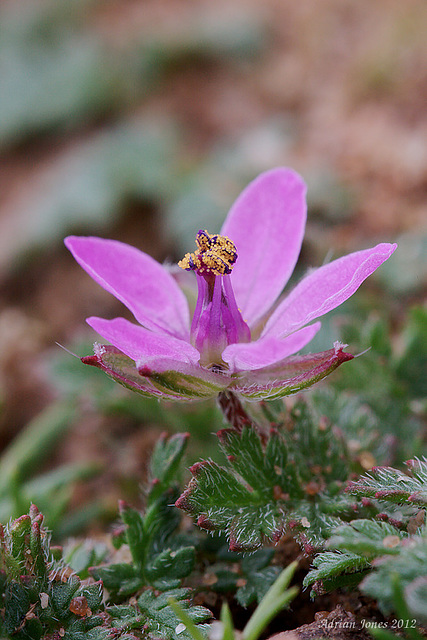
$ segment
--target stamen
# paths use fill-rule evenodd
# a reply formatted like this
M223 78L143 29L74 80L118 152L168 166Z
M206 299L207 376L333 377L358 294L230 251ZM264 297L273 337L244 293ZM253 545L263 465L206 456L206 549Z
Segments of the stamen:
M196 237L196 242L198 250L193 253L187 253L182 260L178 261L178 266L189 271L193 270L201 275L210 274L218 276L230 274L237 259L237 251L235 245L228 237L215 234L210 234L205 230L200 230Z

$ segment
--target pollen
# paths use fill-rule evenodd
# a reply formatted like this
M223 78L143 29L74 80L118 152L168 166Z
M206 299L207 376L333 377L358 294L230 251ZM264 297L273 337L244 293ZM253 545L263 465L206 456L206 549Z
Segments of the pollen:
M237 259L237 253L235 245L228 237L216 234L210 234L205 230L200 230L196 237L197 250L193 253L188 253L178 262L178 266L189 271L193 270L200 274L225 275L230 274Z

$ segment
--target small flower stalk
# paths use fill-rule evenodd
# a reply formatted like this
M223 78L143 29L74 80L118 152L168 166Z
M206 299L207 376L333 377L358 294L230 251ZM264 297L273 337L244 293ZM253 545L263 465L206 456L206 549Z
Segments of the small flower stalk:
M320 328L318 318L340 305L394 252L397 245L382 243L370 249L355 252L312 271L285 296L280 297L298 259L306 222L305 185L300 176L290 169L278 168L262 174L245 189L234 204L219 234L211 234L204 230L197 232L195 252L186 254L179 264L181 268L194 272L197 286L197 303L191 319L188 301L170 271L141 251L117 241L91 237L69 237L64 241L77 261L95 281L126 305L135 317L136 324L123 318L106 319L90 316L87 323L110 344L95 344L94 355L81 358L84 363L97 366L118 382L147 396L182 401L214 397L226 390L250 400L263 400L283 397L310 386L353 357L339 342L327 351L315 354L296 355L314 336Z

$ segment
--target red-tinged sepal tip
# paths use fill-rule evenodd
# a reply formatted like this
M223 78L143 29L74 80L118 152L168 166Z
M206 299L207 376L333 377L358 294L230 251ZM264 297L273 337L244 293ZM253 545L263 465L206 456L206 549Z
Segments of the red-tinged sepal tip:
M229 551L234 552L242 552L253 551L255 550L254 546L248 545L243 542L244 541L238 540L238 539L234 533L230 533L229 544Z
M409 470L413 470L419 468L420 464L419 460L415 459L410 459L405 462L405 463Z
M152 376L152 370L146 365L143 366L138 368L138 373L143 377L148 377Z
M418 491L413 493L408 497L408 501L410 502L414 502L420 504L420 503L425 504L427 504L427 501L420 491Z
M229 439L229 436L238 433L238 432L239 431L234 428L224 428L219 430L216 434L219 440L220 444L226 445Z
M101 365L98 356L94 355L88 355L90 356L85 356L81 358L81 362L84 364L94 366L99 368Z
M29 510L29 514L31 518L33 518L38 515L40 514L39 510L35 504L33 502L30 506Z
M131 508L129 504L125 501L123 500L119 500L118 505L119 509L119 513L122 513L129 510Z
M197 525L202 529L209 531L215 531L217 528L214 524L206 515L207 514L203 514L198 517L197 521Z
M280 541L284 534L284 530L283 528L279 528L275 530L272 537L273 542L276 544Z
M197 476L201 473L206 465L206 461L199 461L201 462L197 462L191 466L189 470L190 470L191 474L196 477Z
M189 513L193 512L192 511L192 506L188 498L189 498L190 494L190 490L186 489L188 490L184 491L182 495L176 500L175 505L178 508Z

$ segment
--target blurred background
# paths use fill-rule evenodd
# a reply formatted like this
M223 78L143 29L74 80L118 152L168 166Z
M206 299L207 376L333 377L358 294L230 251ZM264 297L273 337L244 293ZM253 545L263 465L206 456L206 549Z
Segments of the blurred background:
M339 0L216 0L199 0L2 0L0 7L0 413L0 520L21 514L32 495L61 535L73 533L90 523L114 517L117 497L136 497L145 472L146 453L162 428L189 430L194 425L203 440L221 423L213 406L165 411L159 404L135 398L58 348L56 341L82 356L89 353L96 337L83 320L92 314L110 318L123 313L118 303L91 281L65 250L62 239L69 233L99 235L127 241L161 260L175 261L192 248L197 229L218 230L234 198L257 173L282 164L300 171L308 183L309 221L298 273L343 254L384 241L398 241L399 250L364 287L358 306L346 306L348 316L385 316L391 334L402 326L408 307L424 302L427 284L427 6L424 0L343 2ZM315 347L328 348L339 336L339 320L332 318Z

